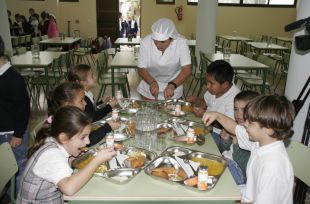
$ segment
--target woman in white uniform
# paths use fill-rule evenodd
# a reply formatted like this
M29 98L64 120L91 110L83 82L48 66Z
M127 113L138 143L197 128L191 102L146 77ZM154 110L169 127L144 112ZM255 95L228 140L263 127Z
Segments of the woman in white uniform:
M142 79L137 89L140 94L146 99L154 100L165 100L173 98L178 98L182 97L183 89L183 83L187 77L189 77L191 73L191 62L190 53L186 39L179 35L174 24L170 19L162 18L155 22L152 26L152 34L148 35L141 41L138 65L138 72Z

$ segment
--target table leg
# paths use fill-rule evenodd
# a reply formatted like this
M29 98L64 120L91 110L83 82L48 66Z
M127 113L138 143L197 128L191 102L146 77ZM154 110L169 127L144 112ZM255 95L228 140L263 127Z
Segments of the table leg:
M112 97L116 96L115 95L115 89L114 84L115 86L114 79L115 81L114 76L114 67L111 67L111 71L112 77L111 75L112 81L112 86L111 84L112 88L111 86L112 92Z
M263 81L262 90L262 94L265 94L266 84L267 73L267 69L264 69L263 72Z

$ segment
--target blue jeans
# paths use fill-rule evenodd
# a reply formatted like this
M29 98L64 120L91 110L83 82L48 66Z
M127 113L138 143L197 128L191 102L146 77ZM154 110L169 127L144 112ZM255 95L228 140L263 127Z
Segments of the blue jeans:
M237 185L246 184L246 179L243 173L243 172L239 166L235 161L230 159L225 159L227 160L227 164L230 171Z
M18 168L18 172L16 178L16 192L18 192L20 180L21 180L21 177L26 166L27 161L28 143L29 135L28 131L25 131L25 132L22 139L22 143L18 146L12 149L17 162ZM0 144L11 141L13 134L7 134L5 135L0 135Z
M212 135L213 139L217 146L219 146L220 141L221 139L220 134L213 132L212 131Z

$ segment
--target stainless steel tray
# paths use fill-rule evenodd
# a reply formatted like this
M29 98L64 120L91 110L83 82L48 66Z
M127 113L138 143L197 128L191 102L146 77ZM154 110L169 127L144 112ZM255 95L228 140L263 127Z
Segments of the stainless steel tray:
M127 183L137 175L141 170L142 169L134 169L128 168L125 168L121 169L111 169L105 172L102 176L106 179L114 183L119 184L123 184Z
M208 191L215 187L217 183L225 169L227 165L226 161L223 157L207 153L201 152L187 148L176 146L172 146L163 151L159 157L158 157L147 166L144 168L145 173L153 178L159 179L171 183L177 183L195 191L200 191L196 184L191 186L184 184L190 179L194 179L198 176L196 171L194 171L195 175L190 178L186 178L182 181L177 182L165 179L158 176L152 175L153 169L163 166L167 165L168 166L175 166L181 168L179 164L175 164L176 160L173 158L176 156L186 160L191 160L200 163L205 166L208 165L209 171L208 169L209 174L208 181Z
M130 156L128 157L133 157L133 155L144 155L143 165L136 168L133 168L129 159L124 160L124 164L120 164L117 160L117 168L115 169L111 169L109 165L109 161L102 164L106 167L106 171L95 172L94 175L100 176L106 178L111 181L115 183L126 183L128 182L136 175L158 155L155 152L151 151L141 148L130 146L126 146L120 150L120 153L123 154ZM72 162L72 167L79 169L83 168L86 164L81 167L81 164L90 158L95 156L97 150L95 149L91 149L77 158ZM111 177L115 177L118 176L126 176L129 178L125 180L115 178L111 178Z

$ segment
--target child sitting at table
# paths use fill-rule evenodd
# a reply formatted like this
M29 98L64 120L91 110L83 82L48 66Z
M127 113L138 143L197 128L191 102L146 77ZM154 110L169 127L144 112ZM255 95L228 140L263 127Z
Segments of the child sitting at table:
M50 118L51 119L57 110L62 107L70 105L75 106L79 108L84 111L85 111L85 107L86 103L84 99L85 99L85 94L84 89L82 85L75 82L65 82L56 87L51 96L50 101L49 114L51 115ZM120 123L118 121L110 120L109 121L97 129L92 131L90 134L90 141L89 146L95 145L99 142L105 137L107 133L119 128L120 127Z
M209 125L216 120L228 131L236 135L240 148L252 151L247 166L247 181L246 186L242 193L242 202L264 203L293 203L293 196L294 175L292 166L282 140L291 135L294 117L294 106L283 96L271 95L269 96L259 96L249 102L244 111L245 125L237 125L235 121L228 117L216 112L206 112L203 117L204 124Z
M193 104L200 106L193 109L193 113L198 117L202 117L205 111L217 111L224 114L232 119L234 116L234 99L236 94L240 92L239 88L233 84L232 80L233 80L234 73L233 69L229 63L223 60L217 60L209 64L206 73L207 91L204 95L203 100L195 96L190 96L185 99ZM211 124L214 126L212 135L215 142L218 146L221 141L220 134L222 127L217 124ZM224 150L220 149L221 153ZM228 145L232 144L230 142Z
M71 69L68 74L68 80L73 82L80 83L84 88L85 94L85 98L84 98L86 103L85 110L87 114L91 117L93 121L97 121L101 119L111 112L113 108L117 105L117 102L115 98L109 98L103 99L97 104L94 100L93 94L90 90L95 87L97 83L96 78L90 66L85 64L79 64L71 68ZM101 108L97 108L97 106L103 103L108 100L111 100L108 104Z
M221 134L221 138L225 141L230 139L232 137L232 143L229 147L227 151L222 152L222 155L226 158L228 165L227 165L237 185L245 184L246 182L246 167L250 156L250 152L247 150L241 149L238 144L237 138L232 136L228 133L224 130L222 130ZM248 102L253 99L259 95L258 93L253 91L247 90L248 91L243 91L237 94L234 100L234 116L236 123L240 125L244 125L244 110Z
M97 167L101 164L111 159L116 153L112 148L99 150L95 158L81 170L74 173L68 161L70 156L77 157L81 152L81 148L85 147L89 142L89 134L91 129L90 120L84 112L76 107L68 106L59 109L55 114L50 128L44 128L39 131L34 144L29 152L31 157L28 162L22 178L19 192L16 203L64 203L63 198L63 194L68 195L73 195L83 187L92 177Z

